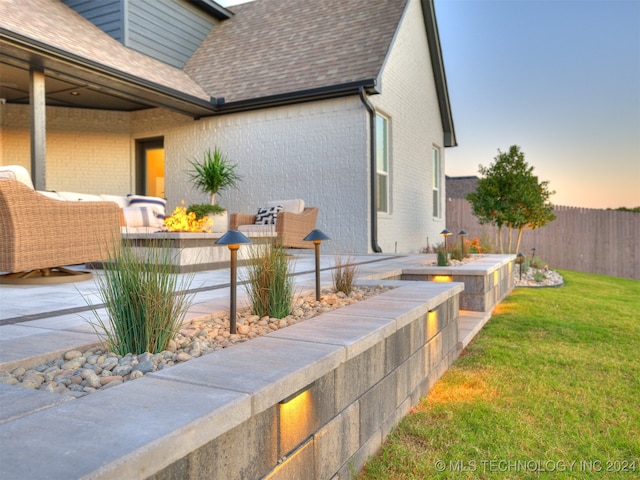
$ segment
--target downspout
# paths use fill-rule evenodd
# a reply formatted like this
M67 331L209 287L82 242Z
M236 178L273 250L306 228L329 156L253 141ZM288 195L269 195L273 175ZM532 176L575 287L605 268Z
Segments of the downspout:
M370 197L371 227L371 247L374 253L382 253L382 250L378 244L377 211L377 172L376 145L376 113L375 108L368 99L364 91L364 86L359 86L359 94L362 101L369 113L370 141L370 173L371 193Z

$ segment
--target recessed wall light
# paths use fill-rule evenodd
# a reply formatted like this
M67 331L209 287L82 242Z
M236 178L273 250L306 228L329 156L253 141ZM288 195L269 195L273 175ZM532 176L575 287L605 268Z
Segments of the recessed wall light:
M78 96L81 94L77 91L72 91L71 90L70 95L76 96Z

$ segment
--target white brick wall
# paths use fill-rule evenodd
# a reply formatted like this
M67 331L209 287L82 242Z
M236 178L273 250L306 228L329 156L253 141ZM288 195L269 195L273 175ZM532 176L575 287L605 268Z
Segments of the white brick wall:
M269 200L303 198L307 205L319 207L318 227L333 239L326 248L345 253L366 251L368 247L368 169L367 112L358 97L350 97L204 119L193 122L188 126L168 130L165 135L166 169L174 173L166 178L166 190L172 208L183 199L188 203L209 201L207 195L194 190L187 179L188 160L200 159L206 149L217 146L225 152L230 160L238 164L238 173L244 177L237 190L226 191L217 197L217 202L232 212L238 211L252 213Z
M125 194L135 190L135 141L163 136L165 149L166 191L169 212L183 200L186 204L209 201L206 194L195 191L188 181L189 160L200 159L207 148L220 147L238 166L238 172L244 177L239 189L223 192L216 200L231 212L254 212L267 200L301 198L310 206L319 206L318 227L333 239L325 249L342 253L370 251L369 202L369 168L368 113L358 96L349 97L196 120L159 108L130 113L47 107L47 189L79 192ZM370 97L376 108L390 119L391 177L391 212L378 217L378 243L384 252L410 253L441 241L439 233L445 226L444 218L433 220L431 148L442 144L443 134L421 8L419 0L411 0L382 75L382 94ZM7 105L0 107L0 124L3 128L0 146L0 164L20 164L29 168L29 110L27 106ZM444 173L444 149L440 149L442 157Z
M131 155L129 127L129 114L120 112L47 107L46 170L46 188L50 190L92 193L124 194L129 193L131 171L130 164ZM7 105L0 108L6 111L2 116L1 165L19 164L30 170L29 106Z
M443 132L421 8L419 0L411 0L409 4L385 67L381 81L382 94L370 97L379 112L389 117L391 161L390 175L392 181L390 214L381 214L378 218L378 243L384 252L393 252L397 249L398 253L412 253L429 244L434 245L442 240L438 233L446 227L444 217L436 220L432 215L432 190L433 186L431 156L432 146L442 147ZM444 149L441 147L442 168L444 172ZM440 184L444 191L444 173Z

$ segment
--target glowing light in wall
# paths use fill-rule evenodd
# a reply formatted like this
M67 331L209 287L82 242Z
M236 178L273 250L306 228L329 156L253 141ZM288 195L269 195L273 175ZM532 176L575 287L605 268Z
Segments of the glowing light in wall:
M452 282L452 277L447 275L434 275L433 277L433 281L436 282Z
M315 416L313 410L313 404L311 392L309 390L313 384L311 384L304 389L281 401L279 406L280 410L280 442L286 453L294 448L307 438L312 433L313 427L312 423Z

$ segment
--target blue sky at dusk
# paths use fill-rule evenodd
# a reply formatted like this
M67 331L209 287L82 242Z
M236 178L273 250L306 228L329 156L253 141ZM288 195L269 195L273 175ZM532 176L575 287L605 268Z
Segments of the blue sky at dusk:
M541 180L548 180L556 194L552 199L554 204L599 208L640 205L640 0L436 0L435 4L450 96L459 146L446 151L446 174L452 176L476 175L480 164L488 166L500 150L505 151L513 144L521 146L527 160Z
M455 127L459 146L445 150L446 174L450 176L478 175L478 165L488 166L500 150L505 151L512 145L520 145L539 180L547 180L556 194L551 198L554 204L595 208L640 207L640 0L434 0ZM242 4L246 0L222 0L221 5Z

